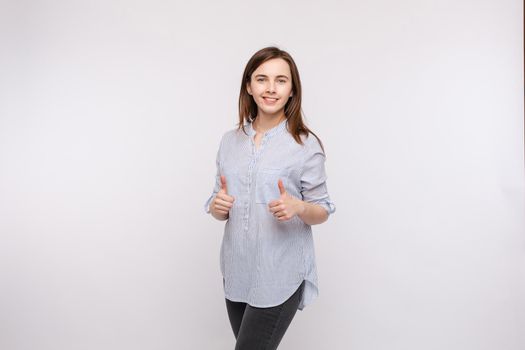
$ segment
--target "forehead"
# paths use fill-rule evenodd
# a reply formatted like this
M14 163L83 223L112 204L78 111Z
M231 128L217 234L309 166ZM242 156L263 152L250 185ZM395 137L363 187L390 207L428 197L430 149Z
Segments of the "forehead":
M285 75L289 77L291 72L290 73L290 68L288 64L284 59L280 58L275 58L264 62L254 71L253 75L260 74L264 74L270 76Z

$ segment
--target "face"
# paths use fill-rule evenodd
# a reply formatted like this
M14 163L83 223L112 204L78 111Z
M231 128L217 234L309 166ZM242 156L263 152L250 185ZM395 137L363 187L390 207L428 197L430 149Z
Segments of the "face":
M269 115L280 115L290 96L293 96L292 88L292 84L290 68L287 62L283 59L279 58L275 58L262 63L252 74L250 82L247 85L247 92L252 95L258 107L259 113L263 113Z

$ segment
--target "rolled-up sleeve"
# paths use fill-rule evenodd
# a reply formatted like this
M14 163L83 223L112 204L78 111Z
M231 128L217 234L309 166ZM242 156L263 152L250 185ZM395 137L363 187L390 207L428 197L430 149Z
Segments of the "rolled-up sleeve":
M325 209L329 215L336 211L336 207L330 198L328 193L326 181L327 177L325 170L325 163L326 157L314 135L308 136L315 139L314 141L307 140L305 147L305 154L301 176L301 190L302 200L319 205L325 208Z
M221 185L220 175L220 155L222 142L222 138L218 149L216 157L216 168L215 183L213 188L212 193L208 199L206 201L204 205L204 209L206 213L210 213L210 205L212 201L220 189Z

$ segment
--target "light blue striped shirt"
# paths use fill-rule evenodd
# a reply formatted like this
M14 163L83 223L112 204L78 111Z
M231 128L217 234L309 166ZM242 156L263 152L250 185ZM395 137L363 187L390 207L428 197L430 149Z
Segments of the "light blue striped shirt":
M250 123L245 124L247 135L241 130L233 129L223 134L216 159L217 171L213 192L204 205L205 212L210 213L209 205L221 187L220 175L225 175L228 194L236 198L226 221L220 253L220 267L224 280L224 291L226 299L244 302L256 307L269 307L281 304L293 294L302 282L306 280L304 292L298 308L300 311L318 296L318 281L311 225L304 223L296 214L292 219L285 221L278 221L269 210L268 203L279 198L278 178L281 178L288 194L308 202L319 204L331 215L337 208L328 196L324 163L326 158L315 136L300 135L305 145L298 144L287 130L287 119L265 133L257 150L254 141L255 131Z

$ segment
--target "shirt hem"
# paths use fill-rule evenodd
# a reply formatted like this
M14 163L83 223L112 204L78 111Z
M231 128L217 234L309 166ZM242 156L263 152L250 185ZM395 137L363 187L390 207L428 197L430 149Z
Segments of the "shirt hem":
M282 301L275 303L271 303L263 304L255 303L248 301L244 298L237 298L229 296L225 291L225 298L233 302L240 302L245 303L253 307L262 308L268 308L277 306L282 304L288 300L297 290L301 284L305 281L305 288L303 289L303 293L300 301L298 306L298 310L302 311L318 294L317 290L317 286L306 277L297 284L293 290L290 295L286 296ZM306 295L307 291L307 288L310 289L309 283L314 289L314 295L310 296ZM309 299L305 299L306 296Z

